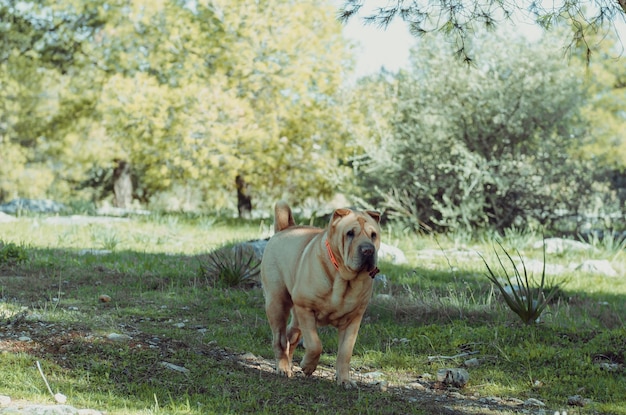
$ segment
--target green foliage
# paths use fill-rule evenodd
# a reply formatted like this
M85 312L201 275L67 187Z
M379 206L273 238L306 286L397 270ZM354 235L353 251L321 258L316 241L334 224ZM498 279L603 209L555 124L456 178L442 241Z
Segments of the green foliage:
M24 262L29 259L28 253L26 249L23 245L18 245L14 242L10 242L6 243L0 240L0 264L14 264Z
M562 215L575 215L583 211L603 211L611 201L607 183L600 182L601 167L573 156L581 147L588 127L580 115L585 99L585 90L580 80L582 68L568 65L555 55L552 44L542 41L528 49L526 40L491 35L481 38L477 66L462 65L451 56L437 37L425 37L414 53L411 69L393 76L395 114L380 145L375 140L365 151L368 156L358 176L364 188L377 189L371 200L387 207L389 216L395 216L411 227L442 230L464 229L468 231L487 226L500 230L513 226L554 225Z
M117 159L130 162L140 190L135 194L145 202L156 194L183 186L193 190L210 208L234 207L225 196L232 191L236 175L241 173L252 187L257 205L269 204L286 192L297 200L330 195L348 174L336 155L342 153L347 136L340 115L339 97L343 72L350 59L331 5L312 1L294 3L286 0L255 3L245 1L153 2L142 0L115 2L42 1L30 8L0 4L0 11L16 24L1 27L8 34L0 50L0 81L8 86L0 92L2 110L0 150L15 157L0 167L0 197L24 196L32 188L32 198L47 193L65 197L87 183L96 187L92 193L81 191L96 200L102 197L101 189L110 192L105 181L93 181L92 172L111 172ZM36 179L19 181L15 176Z
M492 270L485 258L481 256L488 271L486 275L489 280L497 287L509 308L526 324L533 324L539 322L542 313L561 289L558 284L548 287L546 283L545 264L545 244L544 247L543 268L540 280L538 284L534 280L528 273L521 254L517 251L519 257L521 262L521 273L518 265L516 265L509 253L498 243L509 262L512 270L512 277L497 251L496 256L504 277L504 282L500 274Z
M209 253L200 266L200 276L208 280L211 286L217 285L223 287L239 287L252 286L257 284L259 280L260 268L260 262L255 253L252 247L244 244L236 244L238 245L219 248Z

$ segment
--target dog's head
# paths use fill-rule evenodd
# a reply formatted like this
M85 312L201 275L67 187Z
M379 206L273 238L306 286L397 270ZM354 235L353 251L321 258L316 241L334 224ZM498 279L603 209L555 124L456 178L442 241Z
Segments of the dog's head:
M375 211L360 211L348 209L337 209L330 220L328 234L328 241L331 249L334 254L339 265L343 265L354 277L364 272L369 273L375 272L377 264L377 255L380 244L381 231L379 226L380 218L380 213Z

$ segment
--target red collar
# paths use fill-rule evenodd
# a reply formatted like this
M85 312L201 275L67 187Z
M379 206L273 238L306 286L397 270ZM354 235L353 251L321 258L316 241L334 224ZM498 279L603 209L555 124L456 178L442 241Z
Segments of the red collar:
M335 268L336 269L338 270L339 268L339 264L333 253L329 242L328 239L326 239L325 244L331 261Z

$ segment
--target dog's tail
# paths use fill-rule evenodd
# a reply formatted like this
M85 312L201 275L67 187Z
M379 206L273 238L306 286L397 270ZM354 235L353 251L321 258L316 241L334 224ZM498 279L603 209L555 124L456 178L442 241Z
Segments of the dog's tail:
M279 232L283 230L292 226L295 226L295 222L293 218L292 212L289 206L285 201L281 200L276 203L275 208L275 214L274 229L275 233Z

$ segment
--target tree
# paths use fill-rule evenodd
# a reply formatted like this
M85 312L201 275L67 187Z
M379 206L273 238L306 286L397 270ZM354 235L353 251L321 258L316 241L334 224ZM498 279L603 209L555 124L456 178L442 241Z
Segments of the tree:
M552 226L564 215L575 215L593 207L601 185L594 175L602 170L574 156L589 132L580 111L586 102L586 89L581 81L583 68L567 67L552 50L548 40L528 48L525 40L486 36L477 40L481 47L474 52L480 57L476 66L468 67L454 60L441 39L429 37L414 52L411 68L394 76L395 114L383 146L372 145L360 176L368 187L377 189L379 202L411 226L442 230L459 228L468 230L488 226L501 230L511 226L538 223Z
M499 23L521 16L525 16L533 20L545 29L549 29L556 25L563 23L572 29L571 45L584 45L587 52L591 52L587 39L589 35L605 29L605 23L626 19L626 0L595 0L590 4L582 1L540 2L529 0L485 2L474 0L458 0L434 2L407 0L399 0L389 5L379 7L371 14L364 16L364 22L372 24L376 24L384 27L397 17L406 22L415 36L442 31L453 36L456 42L456 52L466 61L473 60L467 48L469 38L478 32L481 26L490 29L497 27ZM358 14L364 5L371 2L360 0L345 0L338 17L344 21Z
M22 164L41 159L53 176L54 188L66 195L81 183L116 189L111 180L119 161L131 166L136 187L133 192L146 200L156 193L180 187L197 189L212 207L234 206L235 178L239 175L250 185L252 196L263 199L260 206L286 194L296 200L329 195L349 172L339 161L348 136L340 120L339 94L343 71L350 58L341 37L341 25L332 18L333 7L313 1L272 0L267 2L231 1L174 1L170 2L79 0L24 2L0 1L0 10L22 26L0 26L15 41L0 46L0 57L16 55L3 63L17 73L20 65L28 65L42 82L33 85L31 97L38 98L45 89L48 100L34 100L47 111L36 120L28 118L26 109L11 119L7 130L15 131L20 122L25 128L13 135L10 150L6 140L0 142ZM0 183L12 183L9 173L0 172Z

